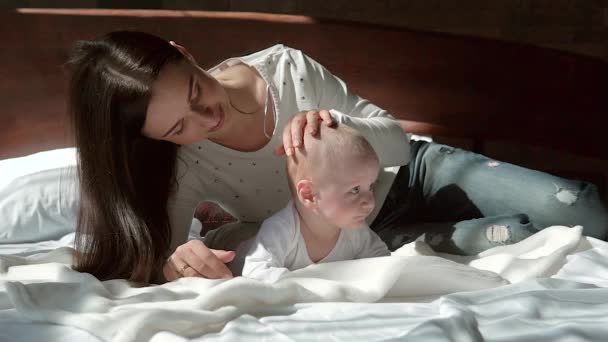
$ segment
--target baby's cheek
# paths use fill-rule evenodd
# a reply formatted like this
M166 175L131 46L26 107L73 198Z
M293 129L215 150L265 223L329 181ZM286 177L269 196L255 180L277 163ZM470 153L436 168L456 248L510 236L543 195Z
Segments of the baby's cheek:
M341 224L345 223L344 221L349 219L350 213L351 212L350 208L351 206L346 203L336 203L330 208L328 208L327 217L332 218L332 219L337 221Z
M335 206L331 205L326 203L327 204L323 204L319 207L320 209L321 214L327 218L330 218L334 216L336 211Z
M319 207L322 214L324 216L327 218L334 218L339 212L340 211L335 199L325 198L325 200L321 202Z

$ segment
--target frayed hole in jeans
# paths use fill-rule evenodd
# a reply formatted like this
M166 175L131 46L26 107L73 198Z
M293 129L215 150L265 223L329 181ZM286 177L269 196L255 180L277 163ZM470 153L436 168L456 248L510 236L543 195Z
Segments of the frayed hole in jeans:
M449 147L443 146L441 148L440 146L439 152L448 154L452 154L454 151L454 149Z
M560 202L565 204L567 205L571 205L577 201L578 197L577 193L574 192L566 189L562 189L560 188L555 195L555 196Z
M523 214L519 215L517 215L519 218L519 223L522 225L526 225L530 223L530 220L528 216L529 215Z
M508 227L504 225L492 225L486 228L486 237L489 241L493 242L497 242L501 243L507 241L510 237L510 231Z
M443 238L441 235L437 234L435 235L433 235L428 243L429 245L436 246L443 242Z

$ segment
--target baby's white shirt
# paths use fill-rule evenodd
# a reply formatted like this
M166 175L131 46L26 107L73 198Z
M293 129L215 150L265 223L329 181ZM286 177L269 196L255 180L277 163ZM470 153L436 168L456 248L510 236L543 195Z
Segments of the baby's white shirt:
M301 111L315 109L329 109L334 120L359 130L370 143L378 155L383 168L376 183L375 192L376 207L367 219L370 224L381 207L400 166L409 163L409 138L388 112L349 91L345 83L314 60L298 50L281 45L276 45L244 57L228 59L209 71L212 75L230 66L241 63L254 67L268 84L274 111L269 111L269 115L274 115L275 128L270 141L262 149L251 152L240 152L206 140L194 144L181 146L178 150L176 176L178 184L177 191L171 195L168 205L172 233L171 252L179 245L185 242L195 208L202 201L214 201L238 220L240 225L258 225L264 220L285 206L290 199L285 167L285 158L275 156L272 150L282 143L282 132L291 117ZM264 130L260 127L251 127L251 130Z
M280 211L264 221L256 237L249 245L251 246L245 258L242 272L242 276L273 283L286 273L314 264L309 255L306 243L301 233L299 216L292 201ZM323 263L391 255L385 243L366 224L358 229L341 229L337 242L328 255L317 263Z

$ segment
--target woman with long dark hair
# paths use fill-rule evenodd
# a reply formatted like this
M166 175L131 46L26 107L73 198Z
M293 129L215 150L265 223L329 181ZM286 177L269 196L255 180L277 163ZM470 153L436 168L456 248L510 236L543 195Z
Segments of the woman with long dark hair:
M225 264L234 258L234 251L208 249L201 240L186 241L193 212L198 203L205 200L216 202L242 223L259 223L286 204L289 198L283 160L277 156L285 152L289 157L302 144L303 134L316 134L320 124L344 123L359 130L376 150L384 170L375 189L377 208L370 216L371 225L393 249L425 232L428 242L438 250L469 255L496 245L516 242L545 227L556 224L581 224L587 235L604 238L608 229L608 216L593 184L563 179L504 163L489 164L487 157L442 145L407 139L407 122L395 120L384 110L350 92L345 84L318 63L300 51L279 45L239 58L231 58L208 70L201 69L185 48L156 36L140 32L119 31L110 33L98 39L76 42L67 65L70 76L69 105L77 149L81 196L76 235L77 269L104 279L122 278L143 283L169 281L186 275L219 278L233 276ZM438 222L422 231L410 228L420 222Z

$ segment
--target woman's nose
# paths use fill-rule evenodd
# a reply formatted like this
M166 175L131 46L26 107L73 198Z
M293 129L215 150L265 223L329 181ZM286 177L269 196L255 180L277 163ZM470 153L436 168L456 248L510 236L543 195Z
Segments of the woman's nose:
M191 113L191 120L196 124L205 127L210 125L208 124L213 124L214 122L213 112L211 108L212 107L201 107L197 108L193 108L192 112Z

